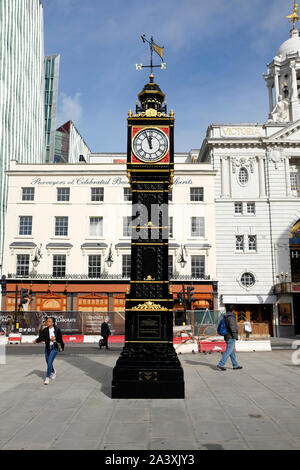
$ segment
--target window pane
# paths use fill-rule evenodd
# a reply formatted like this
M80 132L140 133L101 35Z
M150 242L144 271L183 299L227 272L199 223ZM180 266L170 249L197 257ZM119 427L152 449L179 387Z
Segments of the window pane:
M254 276L250 273L244 273L241 277L241 282L244 287L251 287L255 284L255 280Z
M293 172L294 173L290 173L291 189L293 190L297 190L298 188L298 177L297 173Z
M65 277L66 275L66 255L54 255L53 258L53 277Z
M123 236L126 237L131 237L131 229L130 225L132 220L132 217L130 216L125 216L127 217L123 217Z
M205 256L201 255L197 256L192 256L191 259L191 273L192 277L197 278L203 278L205 275Z
M34 201L34 197L35 189L33 188L22 188L22 201Z
M32 216L21 216L19 220L20 225L19 226L19 235L32 235Z
M17 255L17 261L16 274L19 276L29 276L29 271L30 255Z
M103 235L103 218L101 217L91 217L90 220L90 236L102 237Z
M236 236L236 251L244 251L244 236Z
M124 201L132 201L132 193L130 188L124 188Z
M236 202L235 205L235 214L242 214L243 212L243 204L240 202Z
M70 188L57 188L57 201L60 202L69 202L70 200Z
M131 255L123 255L122 258L122 277L125 278L130 278L131 274Z
M55 220L55 236L68 236L68 217L56 217Z
M200 188L190 188L190 198L191 202L203 202L204 198L204 190L201 186Z
M243 168L240 169L239 174L239 180L240 184L245 185L247 184L249 179L249 175L247 169L243 167Z
M191 222L191 236L196 237L205 237L205 224L204 217L192 217Z
M255 214L255 203L247 203L247 213L250 214Z
M257 249L257 237L255 236L248 236L248 241L249 251L256 251Z
M103 202L104 200L104 188L92 188L91 191L91 201L94 202Z
M88 268L88 274L90 278L100 278L101 276L101 255L92 255L88 257L88 263L89 261Z

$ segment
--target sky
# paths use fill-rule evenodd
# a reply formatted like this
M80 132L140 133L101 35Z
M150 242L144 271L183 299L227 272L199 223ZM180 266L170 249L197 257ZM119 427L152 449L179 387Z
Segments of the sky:
M148 81L149 69L136 71L136 63L149 64L149 46L142 42L141 35L145 33L148 40L152 35L157 44L164 47L164 60L167 65L166 70L155 69L155 80L166 95L168 110L174 109L176 121L175 134L175 152L185 152L200 148L208 126L212 123L235 123L266 122L269 110L268 91L262 75L267 72L267 64L272 61L282 43L289 38L290 25L285 17L293 11L293 0L59 0L42 0L44 8L45 40L45 55L60 53L61 57L57 127L70 119L74 122L92 152L126 152L126 119L130 108L134 111L138 94ZM160 64L160 58L156 53L155 63Z

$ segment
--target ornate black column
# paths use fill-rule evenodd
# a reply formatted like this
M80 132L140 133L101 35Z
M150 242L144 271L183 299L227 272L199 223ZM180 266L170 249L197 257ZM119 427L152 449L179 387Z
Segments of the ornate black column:
M134 117L130 111L128 121L128 158L127 169L133 195L132 200L133 209L132 220L131 267L130 291L126 297L125 346L113 371L112 398L184 398L184 386L183 371L173 345L173 297L168 276L168 196L173 184L174 168L174 113L167 114L166 106L162 105L165 96L153 81L154 75L150 75L150 81L139 96L141 103Z

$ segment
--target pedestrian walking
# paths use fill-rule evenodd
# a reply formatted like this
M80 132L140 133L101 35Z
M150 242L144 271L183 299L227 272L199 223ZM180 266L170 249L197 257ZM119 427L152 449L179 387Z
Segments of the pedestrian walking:
M226 350L223 354L221 360L217 366L217 370L226 371L225 365L229 357L230 357L234 370L239 370L243 368L243 367L239 365L236 358L235 349L235 345L238 338L238 327L235 314L233 312L234 307L230 306L224 316L225 323L227 332L224 336L227 345Z
M3 328L2 329L2 325L0 322L0 336L4 336L5 334L5 332Z
M53 381L56 377L57 371L53 368L53 363L58 353L64 350L64 344L62 336L61 330L56 326L54 317L49 317L47 321L47 327L46 327L40 331L39 337L33 341L34 345L43 341L45 342L45 357L47 365L47 373L45 381L45 385L49 385L50 377Z
M109 323L109 318L106 318L104 322L102 323L101 328L101 335L103 339L100 341L99 345L100 349L105 346L107 350L108 348L109 350L108 343L108 339L111 334L108 323Z

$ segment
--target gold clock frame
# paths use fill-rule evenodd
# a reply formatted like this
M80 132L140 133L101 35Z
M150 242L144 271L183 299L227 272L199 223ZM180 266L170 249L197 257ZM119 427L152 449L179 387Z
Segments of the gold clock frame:
M169 151L170 153L170 139L168 135L162 130L160 126L154 125L151 126L132 126L131 133L131 146L132 154L139 160L143 162L143 163L133 163L135 164L139 164L143 165L145 163L150 164L155 164L161 161L166 156ZM134 142L137 137L142 131L146 130L147 129L157 129L164 134L166 138L168 143L167 148L164 154L157 160L153 161L145 160L142 158L136 155L133 148ZM133 127L136 129L139 128L140 130L136 133L134 137L132 136ZM164 126L167 127L169 126Z

